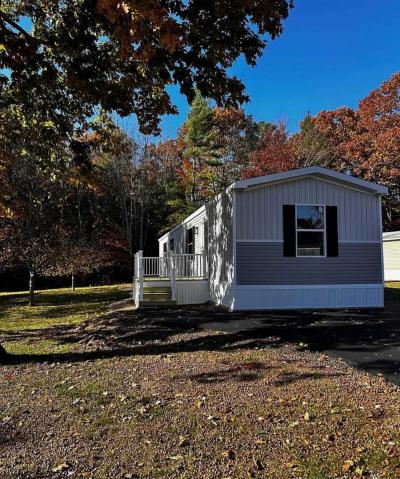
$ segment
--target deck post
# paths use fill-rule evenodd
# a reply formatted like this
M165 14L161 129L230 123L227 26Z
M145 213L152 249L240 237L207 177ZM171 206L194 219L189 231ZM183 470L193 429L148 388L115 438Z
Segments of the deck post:
M206 279L207 277L207 255L204 249L203 252L202 258L203 264L203 279Z
M170 255L170 267L171 287L171 299L172 301L176 301L176 268L174 255Z
M138 269L140 290L139 291L139 301L143 301L144 278L143 261L143 251L139 250L137 254L138 254L138 264L139 268Z
M176 269L173 267L171 271L171 297L172 301L176 301Z

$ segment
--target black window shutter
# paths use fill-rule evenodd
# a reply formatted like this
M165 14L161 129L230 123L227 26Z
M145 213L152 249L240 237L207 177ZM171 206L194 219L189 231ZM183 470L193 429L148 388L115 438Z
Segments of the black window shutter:
M338 223L337 206L326 206L326 231L327 257L338 257Z
M296 226L295 209L295 205L283 205L283 240L284 238L283 252L284 256L296 256Z

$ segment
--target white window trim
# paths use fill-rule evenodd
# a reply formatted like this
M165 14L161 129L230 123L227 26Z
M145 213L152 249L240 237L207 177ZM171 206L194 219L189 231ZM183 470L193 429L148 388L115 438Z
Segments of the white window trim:
M327 248L326 227L326 205L301 203L302 204L295 204L295 229L296 235L295 233L296 239L296 257L303 258L327 258L327 251L326 246ZM299 229L297 222L297 210L298 206L307 206L322 207L324 215L324 228L318 229ZM303 232L323 232L323 239L324 255L298 255L298 231Z

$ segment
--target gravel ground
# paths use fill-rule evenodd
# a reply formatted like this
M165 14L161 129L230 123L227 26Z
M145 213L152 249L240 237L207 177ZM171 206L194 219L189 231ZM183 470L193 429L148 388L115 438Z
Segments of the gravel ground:
M51 356L20 356L11 364L0 366L0 479L93 478L240 479L244 478L297 479L357 478L400 478L400 389L384 379L353 369L340 360L307 350L306 345L286 343L273 337L256 340L217 332L190 330L195 312L182 310L169 312L183 326L179 328L148 311L115 312L100 319L47 332L49 336L74 345L73 352Z

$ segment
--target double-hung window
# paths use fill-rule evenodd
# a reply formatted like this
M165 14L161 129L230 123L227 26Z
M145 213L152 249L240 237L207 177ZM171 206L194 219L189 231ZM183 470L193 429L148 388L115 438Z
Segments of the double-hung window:
M317 256L322 257L326 257L326 217L325 206L313 205L296 205L296 257L302 257Z

